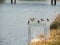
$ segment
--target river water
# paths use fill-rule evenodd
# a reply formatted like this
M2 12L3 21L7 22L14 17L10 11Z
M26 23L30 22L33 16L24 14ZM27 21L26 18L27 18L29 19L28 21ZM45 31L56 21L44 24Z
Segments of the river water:
M60 13L60 5L52 6L49 4L19 4L21 3L15 4L6 3L4 4L0 4L0 45L27 45L28 43L28 27L27 22L30 17L34 17L38 19L42 18L45 19L49 18L51 22L57 15L58 14ZM41 33L41 30L40 31Z

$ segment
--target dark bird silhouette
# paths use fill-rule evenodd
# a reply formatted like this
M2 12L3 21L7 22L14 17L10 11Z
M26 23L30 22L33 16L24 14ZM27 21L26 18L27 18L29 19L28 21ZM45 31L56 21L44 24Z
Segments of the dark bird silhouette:
M38 23L41 23L39 22L41 21L37 20Z
M42 18L41 21L44 21Z
M46 20L49 21L49 19Z

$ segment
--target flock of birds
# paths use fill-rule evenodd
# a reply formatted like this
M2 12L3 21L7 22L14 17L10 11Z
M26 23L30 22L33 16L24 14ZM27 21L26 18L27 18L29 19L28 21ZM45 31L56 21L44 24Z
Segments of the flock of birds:
M30 22L34 22L35 18L31 18L28 20L28 25ZM37 20L37 23L41 23L39 22L43 21L45 20L41 18L40 20ZM48 17L46 20L49 21Z

